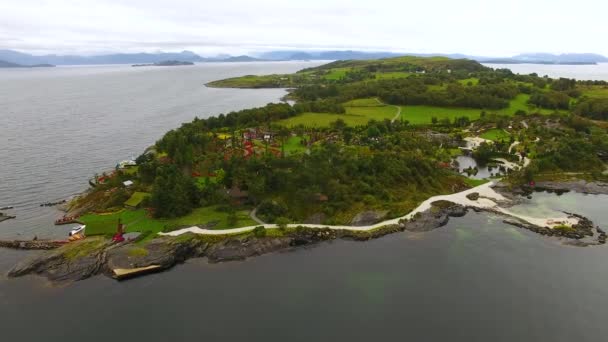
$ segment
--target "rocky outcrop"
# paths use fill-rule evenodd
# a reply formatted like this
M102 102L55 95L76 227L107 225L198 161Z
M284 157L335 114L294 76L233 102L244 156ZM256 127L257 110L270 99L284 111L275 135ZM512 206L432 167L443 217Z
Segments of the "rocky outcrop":
M376 229L364 231L326 228L322 229L300 227L293 229L280 230L278 236L255 235L251 233L238 236L208 236L187 234L176 237L167 237L157 238L143 244L126 243L114 244L104 238L91 238L70 244L28 260L16 266L9 272L9 276L16 277L28 274L35 274L43 276L54 282L67 282L81 280L102 273L119 279L168 269L190 258L197 257L207 257L210 262L221 262L239 260L274 252L336 239L348 239L363 241L381 237L385 235L403 231L421 232L428 231L441 227L448 223L450 217L462 217L468 212L468 208L448 201L438 201L431 204L431 209L417 214L410 220L402 220L397 224L385 226ZM553 228L538 227L515 219L508 219L504 222L530 230L542 235L563 237L569 241L575 241L578 246L605 243L607 235L599 227L594 228L592 221L578 215L579 223L573 227Z
M175 240L170 238L157 238L142 246L138 246L130 244L122 244L107 250L106 271L111 272L112 269L126 269L147 267L153 265L158 265L162 269L167 269L172 267L178 263L182 262L189 258L203 255L208 244L199 240L191 239L181 242Z
M466 207L446 201L433 202L431 209L421 213L417 213L412 220L405 222L405 229L409 231L413 231L417 232L428 231L441 227L447 224L450 217L464 217L468 211Z
M262 238L258 238L251 236L236 238L231 238L212 245L207 251L206 255L211 262L218 262L239 260L243 260L249 257L257 256L273 252L290 247L294 238L290 237Z
M100 273L105 265L106 249L109 245L109 242L99 239L77 242L70 246L65 246L21 263L15 266L8 274L9 277L16 277L31 274L43 276L55 283L60 283L76 281L85 279Z
M67 242L63 241L38 240L0 240L0 247L7 248L17 249L32 250L50 250L58 248L62 246Z
M363 226L372 225L376 223L380 222L386 217L387 213L386 211L366 211L358 214L353 218L350 224L352 226Z
M527 186L523 186L524 190L533 191L540 191L563 192L571 191L588 194L608 194L608 183L600 182L590 182L583 180L572 180L574 181L557 182L553 182L549 181L545 182L537 182L533 188Z
M0 213L0 222L7 220L17 218L14 216L8 215L1 212Z
M475 192L471 193L466 196L469 200L473 201L477 201L478 200L480 196L479 193Z

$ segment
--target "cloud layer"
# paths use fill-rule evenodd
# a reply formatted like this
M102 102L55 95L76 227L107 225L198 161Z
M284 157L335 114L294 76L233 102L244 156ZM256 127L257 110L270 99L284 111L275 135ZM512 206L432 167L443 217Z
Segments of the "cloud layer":
M604 14L608 12L608 3L600 0L580 0L576 2L561 0L513 0L506 2L486 0L443 0L409 1L378 0L370 1L320 0L292 1L280 0L172 0L131 0L127 1L109 0L18 0L3 4L0 13L0 48L14 49L35 53L85 53L193 50L204 55L227 53L237 54L280 49L337 49L382 50L417 52L458 52L477 55L501 56L533 51L560 52L594 52L608 54L608 46L602 42L608 35L608 26L602 24Z

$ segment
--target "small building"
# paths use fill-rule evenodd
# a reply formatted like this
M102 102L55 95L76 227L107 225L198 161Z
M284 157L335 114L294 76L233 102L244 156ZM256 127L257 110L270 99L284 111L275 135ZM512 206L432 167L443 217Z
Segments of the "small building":
M129 187L133 185L134 183L133 181L129 180L125 181L124 180L123 184L125 187Z
M123 160L118 163L116 167L118 169L125 169L131 167L138 165L137 164L135 160Z

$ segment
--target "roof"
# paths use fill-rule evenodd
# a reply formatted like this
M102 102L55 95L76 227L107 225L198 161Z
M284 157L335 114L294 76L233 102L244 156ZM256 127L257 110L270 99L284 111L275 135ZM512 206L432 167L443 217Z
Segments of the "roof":
M130 186L134 184L133 181L129 180L126 181L125 182L124 180L123 185L128 187L129 186Z
M244 198L248 197L248 192L240 189L241 188L235 187L233 187L227 191L227 193L230 197L235 198Z

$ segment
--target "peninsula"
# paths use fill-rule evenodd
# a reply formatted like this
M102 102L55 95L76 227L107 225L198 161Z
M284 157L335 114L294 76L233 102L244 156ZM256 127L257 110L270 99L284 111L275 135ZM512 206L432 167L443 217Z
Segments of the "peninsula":
M608 194L608 83L512 74L509 70L488 68L475 61L463 59L402 57L384 59L339 61L287 75L246 76L208 83L209 87L288 88L289 103L277 103L192 121L170 131L135 160L120 162L114 171L96 175L90 180L91 188L65 206L66 214L58 223L77 221L86 227L78 239L16 266L9 275L39 274L57 282L78 280L102 273L120 279L169 268L187 258L204 256L213 261L237 260L274 251L339 238L365 240L400 231L424 231L442 227L450 217L464 215L470 210L490 212L503 218L505 222L570 244L590 246L606 243L606 234L592 222L576 213L557 213L551 217L528 217L512 211L508 208L535 190L572 191ZM474 164L459 165L463 158Z
M194 63L192 62L184 61L170 60L166 60L168 61L164 61L148 64L136 64L132 65L132 67L136 67L155 66L177 66L194 65Z

